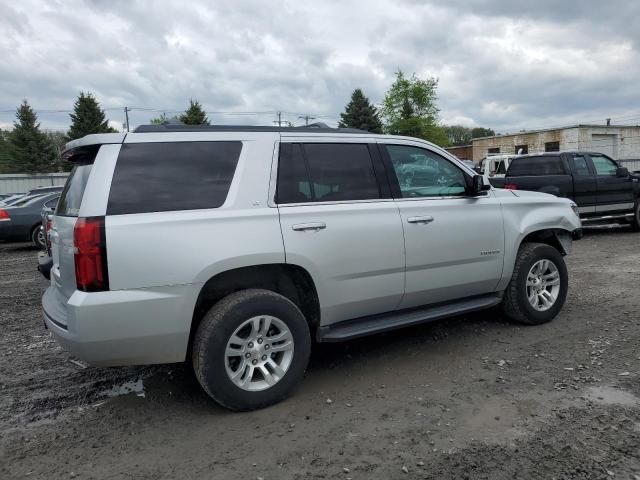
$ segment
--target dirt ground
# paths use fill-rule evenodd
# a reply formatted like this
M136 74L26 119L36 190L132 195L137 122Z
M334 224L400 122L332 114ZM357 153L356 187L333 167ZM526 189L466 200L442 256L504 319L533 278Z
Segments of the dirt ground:
M0 244L0 478L191 479L371 479L640 479L640 234L607 230L589 232L568 259L571 285L567 303L555 322L534 328L510 324L493 311L348 342L316 346L306 378L290 399L269 409L248 413L230 413L209 400L185 365L114 369L82 368L50 339L40 316L40 297L46 283L35 269L36 251L21 244Z

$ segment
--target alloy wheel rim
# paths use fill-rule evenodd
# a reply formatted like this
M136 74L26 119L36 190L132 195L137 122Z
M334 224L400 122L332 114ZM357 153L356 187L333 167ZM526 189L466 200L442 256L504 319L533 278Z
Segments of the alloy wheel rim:
M555 263L547 259L543 259L536 262L531 268L527 276L526 287L527 298L530 304L535 310L543 312L548 310L553 307L557 300L560 292L560 273Z
M231 381L240 388L247 391L261 391L272 387L284 377L291 365L294 352L294 342L292 333L285 323L276 317L267 315L260 315L247 320L238 327L230 337L227 343L224 356L226 373Z
M41 226L38 230L37 235L37 241L40 247L44 247L45 243L45 237L44 230Z

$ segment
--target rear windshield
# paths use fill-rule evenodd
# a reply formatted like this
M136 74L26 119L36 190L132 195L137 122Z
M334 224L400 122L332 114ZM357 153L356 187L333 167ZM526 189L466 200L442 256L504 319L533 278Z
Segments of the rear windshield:
M77 217L79 212L86 185L93 166L93 163L98 152L99 146L94 146L76 152L68 159L74 163L74 166L61 193L56 211L56 215L60 216Z
M508 170L508 176L531 176L554 175L561 175L565 173L561 158L558 156L541 156L539 157L525 157L513 159Z
M225 202L242 148L242 141L220 141L218 142L169 142L124 144L121 149L114 172L106 214L113 215L215 208L219 207Z

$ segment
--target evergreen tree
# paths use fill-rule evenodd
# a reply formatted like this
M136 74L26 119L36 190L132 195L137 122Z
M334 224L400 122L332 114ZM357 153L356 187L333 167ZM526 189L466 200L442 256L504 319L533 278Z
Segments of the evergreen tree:
M343 128L347 127L360 129L375 133L382 133L382 125L376 109L370 102L368 98L364 95L361 89L358 88L353 91L350 102L346 105L344 113L341 113L341 120L339 123L339 127Z
M183 114L179 116L179 120L183 123L187 125L211 125L200 103L196 100L191 99L190 104Z
M0 129L0 173L11 173L12 157L10 149L10 131Z
M67 135L70 141L72 140L83 137L89 134L104 133L113 133L117 131L109 126L104 112L92 94L81 92L74 105L74 112L70 115L72 123Z
M14 128L10 135L10 151L12 159L11 168L15 173L33 173L50 171L54 162L55 153L51 143L47 137L40 130L36 114L25 100L18 108L16 113L17 121L14 122Z

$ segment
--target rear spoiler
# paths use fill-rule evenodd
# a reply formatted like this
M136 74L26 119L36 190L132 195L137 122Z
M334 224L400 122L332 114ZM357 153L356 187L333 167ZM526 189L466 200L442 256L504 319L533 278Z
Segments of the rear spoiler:
M118 144L123 143L127 133L108 133L106 134L92 134L69 142L65 145L65 149L62 153L63 158L68 158L73 155L72 151L77 149L83 147L107 144Z

